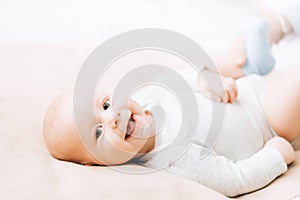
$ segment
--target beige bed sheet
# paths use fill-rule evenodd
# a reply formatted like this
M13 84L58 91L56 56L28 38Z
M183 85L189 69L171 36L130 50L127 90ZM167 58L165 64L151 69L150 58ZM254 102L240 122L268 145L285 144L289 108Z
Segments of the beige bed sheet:
M194 182L160 171L155 173L136 175L121 173L107 167L86 167L71 163L55 160L48 153L43 142L42 131L42 123L47 107L53 99L66 90L72 90L76 76L81 65L90 52L92 48L73 46L37 46L0 44L0 154L0 199L128 199L132 200L141 199L227 199L222 195ZM265 188L253 193L239 197L238 199L290 199L300 193L300 153L298 150L296 162L290 166L289 171Z

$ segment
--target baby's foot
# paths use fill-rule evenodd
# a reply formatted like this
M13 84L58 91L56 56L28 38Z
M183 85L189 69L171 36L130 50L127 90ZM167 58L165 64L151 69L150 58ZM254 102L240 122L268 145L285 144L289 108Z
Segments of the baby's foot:
M273 69L275 65L275 61L271 51L271 48L269 42L269 34L268 25L266 21L261 17L257 17L252 25L250 25L250 29L248 31L246 38L246 50L245 48L247 60L244 66L243 65L243 70L245 75L252 74L266 75L267 74Z

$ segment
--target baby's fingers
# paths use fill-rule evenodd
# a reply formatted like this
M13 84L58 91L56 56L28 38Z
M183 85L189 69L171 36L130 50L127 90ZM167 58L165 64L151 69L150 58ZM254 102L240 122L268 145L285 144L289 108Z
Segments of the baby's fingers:
M233 103L236 98L237 98L238 92L237 86L235 81L231 78L225 78L223 79L224 85L224 95L223 102L229 103Z
M223 99L222 97L222 102L227 103L230 101L230 94L228 90L226 89L225 88Z
M229 87L227 91L228 91L229 95L229 102L232 103L233 103L237 96L235 91L236 91L234 87Z

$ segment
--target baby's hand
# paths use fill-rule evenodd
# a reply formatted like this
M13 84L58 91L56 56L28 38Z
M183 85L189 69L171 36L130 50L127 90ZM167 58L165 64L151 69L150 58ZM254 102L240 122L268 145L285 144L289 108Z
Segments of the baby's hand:
M214 101L226 103L233 103L235 99L236 99L238 95L238 91L236 83L234 79L230 77L225 77L221 76L221 78L224 90L219 92L215 90L212 89L214 88L208 88L205 81L204 82L203 78L199 77L198 80L199 91L205 96L210 99Z
M284 158L285 162L287 165L291 163L295 160L295 152L292 146L288 141L281 137L277 137L279 136L275 137L266 142L265 146L263 147L272 147L278 150Z

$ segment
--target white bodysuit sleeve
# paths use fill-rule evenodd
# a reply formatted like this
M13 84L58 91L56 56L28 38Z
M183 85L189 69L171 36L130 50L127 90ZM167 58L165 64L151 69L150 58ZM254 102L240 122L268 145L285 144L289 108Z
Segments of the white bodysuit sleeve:
M257 190L267 185L277 177L287 171L287 166L281 154L275 149L270 147L264 148L249 158L241 161L234 162L223 156L219 156L213 152L204 158L201 158L199 151L200 146L193 144L181 158L175 162L169 165L168 171L177 175L185 177L200 183L225 195L231 197Z
M300 36L300 0L284 0L278 2L280 3L273 5L273 8L288 19L292 26L296 35L296 36Z

